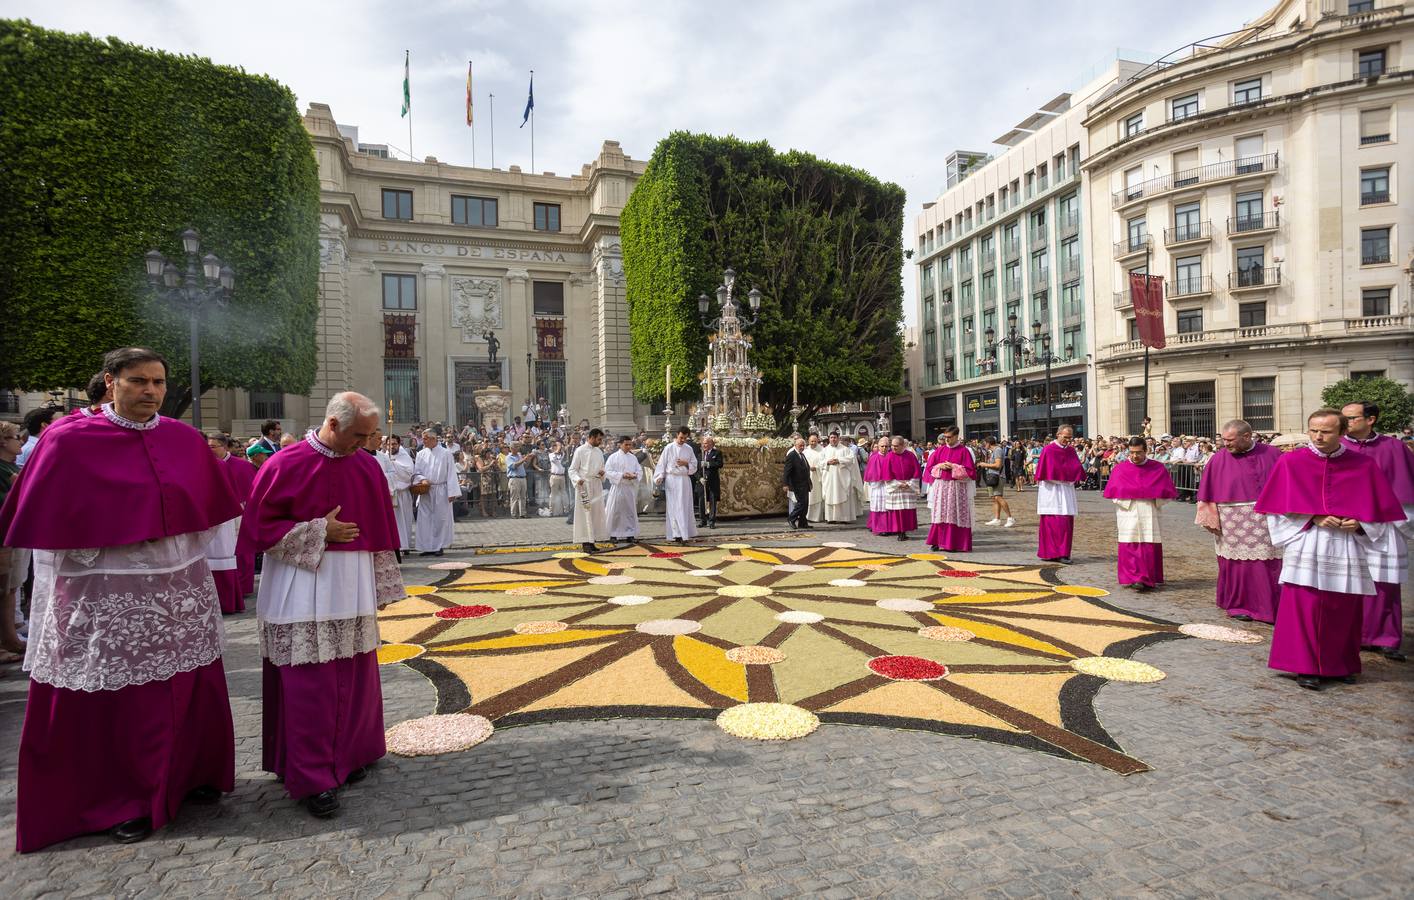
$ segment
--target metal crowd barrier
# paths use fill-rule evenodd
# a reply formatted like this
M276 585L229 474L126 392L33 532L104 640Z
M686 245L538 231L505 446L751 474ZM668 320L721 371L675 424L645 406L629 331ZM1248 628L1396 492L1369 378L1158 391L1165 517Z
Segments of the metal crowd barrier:
M1166 467L1178 493L1178 500L1185 502L1195 502L1202 467L1189 463L1176 463L1164 462ZM1108 480L1108 471L1102 473L1099 479L1099 488L1102 492Z

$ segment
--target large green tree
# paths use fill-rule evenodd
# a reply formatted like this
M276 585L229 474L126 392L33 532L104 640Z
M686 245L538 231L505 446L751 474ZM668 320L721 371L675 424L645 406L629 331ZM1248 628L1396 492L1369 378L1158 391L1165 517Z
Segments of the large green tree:
M313 384L316 365L319 188L314 154L290 90L273 80L193 57L171 55L121 42L46 30L24 21L0 20L0 229L0 386L37 390L85 384L107 350L126 344L149 344L168 356L172 368L167 413L181 413L190 402L185 314L153 300L144 280L143 254L154 246L182 265L178 233L190 225L201 232L203 252L214 252L236 270L237 283L230 305L207 316L202 325L202 387L252 387L304 394Z
M742 298L753 284L764 293L752 359L764 374L762 395L782 421L791 399L791 366L798 362L800 400L808 414L823 405L896 393L900 387L903 350L901 336L904 190L865 172L794 151L778 154L766 142L749 143L733 138L675 132L658 144L621 217L635 391L641 401L663 398L665 366L672 365L674 397L700 397L697 375L706 364L706 334L697 316L697 296L712 295L728 265L738 273L737 292Z
M1321 400L1327 406L1338 410L1345 405L1354 402L1374 403L1381 409L1376 422L1376 431L1382 433L1398 433L1414 419L1414 394L1406 384L1384 377L1362 377L1344 379L1324 387Z

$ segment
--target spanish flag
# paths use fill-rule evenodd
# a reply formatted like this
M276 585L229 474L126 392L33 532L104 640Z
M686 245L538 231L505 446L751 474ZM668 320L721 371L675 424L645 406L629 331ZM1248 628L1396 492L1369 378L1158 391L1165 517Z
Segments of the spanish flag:
M469 60L466 84L466 122L469 127L473 125L473 93L472 64Z

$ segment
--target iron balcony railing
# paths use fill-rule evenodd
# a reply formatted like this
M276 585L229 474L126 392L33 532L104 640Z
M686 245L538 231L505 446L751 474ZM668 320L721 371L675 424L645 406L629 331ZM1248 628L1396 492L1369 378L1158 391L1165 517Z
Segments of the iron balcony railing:
M1123 290L1114 292L1114 307L1117 309L1124 309L1133 305L1133 301L1130 289Z
M1387 73L1386 61L1383 57L1377 60L1369 60L1358 62L1354 69L1354 78L1358 79L1378 77Z
M1184 243L1210 240L1212 236L1212 225L1210 221L1202 221L1183 224L1169 228L1165 228L1164 233L1165 246L1172 246Z
M1274 230L1280 226L1280 212L1274 211L1235 216L1227 218L1227 233L1231 235Z
M1252 266L1230 272L1228 278L1228 285L1230 289L1239 289L1277 286L1281 283L1281 270L1279 266L1264 267L1260 266Z
M1061 263L1061 281L1068 282L1077 280L1081 277L1082 271L1082 263L1080 258L1071 258L1063 259Z
M1135 236L1115 242L1113 255L1117 258L1148 251L1152 245L1151 238L1147 235Z
M1022 285L1019 278L1013 281L1004 282L1004 293L1007 300L1019 299L1022 294Z
M1360 138L1360 145L1366 145L1389 142L1390 140L1390 134L1387 130L1386 132L1378 134L1365 135Z
M1048 241L1048 234L1047 230L1044 226L1040 228L1033 228L1029 230L1030 242L1033 247L1037 247L1046 245Z
M1005 259L1009 261L1019 258L1021 251L1021 245L1019 237L1011 240L1004 240L1002 245Z
M1213 284L1212 277L1207 275L1193 275L1189 276L1181 276L1165 283L1166 296L1175 297L1208 294L1213 291Z
M1117 208L1135 200L1184 187L1252 174L1276 171L1279 165L1279 153L1272 153L1248 157L1191 168L1130 185L1112 195L1113 206Z
M1362 250L1362 265L1367 265L1387 263L1391 261L1390 248L1387 246L1382 249L1379 248Z
M1367 205L1385 203L1389 202L1390 198L1390 194L1388 190L1382 191L1372 191L1361 193L1361 205Z

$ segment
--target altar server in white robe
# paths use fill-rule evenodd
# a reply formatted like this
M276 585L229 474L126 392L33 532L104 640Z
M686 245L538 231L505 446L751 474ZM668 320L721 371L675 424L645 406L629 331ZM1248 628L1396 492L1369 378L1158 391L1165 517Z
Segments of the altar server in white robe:
M606 507L606 517L610 539L616 543L621 541L631 543L637 539L639 531L637 504L639 487L644 480L641 465L633 449L634 440L630 434L619 438L619 450L612 454L605 464L605 474L610 486Z
M856 485L860 478L853 450L840 442L838 432L833 432L828 439L828 443L822 450L823 461L821 479L821 493L825 509L825 520L834 523L852 523L859 513L856 498Z
M414 477L414 460L401 445L401 438L391 434L385 441L385 449L378 452L377 457L387 479L394 506L401 552L412 550L415 500L410 490Z
M823 522L826 517L825 501L823 495L823 484L826 461L825 448L821 445L817 434L811 433L808 437L804 455L811 471L811 489L807 519L812 522Z
M673 442L664 447L654 471L654 482L663 488L665 503L666 537L679 543L696 535L696 526L693 509L692 475L696 472L698 465L696 454L688 442L691 430L684 425L678 431Z
M576 448L567 473L571 484L571 501L574 505L573 540L581 543L585 552L592 553L596 551L596 542L604 540L608 535L603 484L605 473L605 457L601 448L603 433L601 429L592 428L585 442Z
M461 493L452 451L438 443L436 434L429 430L423 433L424 449L415 457L413 483L427 482L431 487L417 499L417 511L416 548L421 556L442 556L444 550L452 544L454 536L453 502Z

